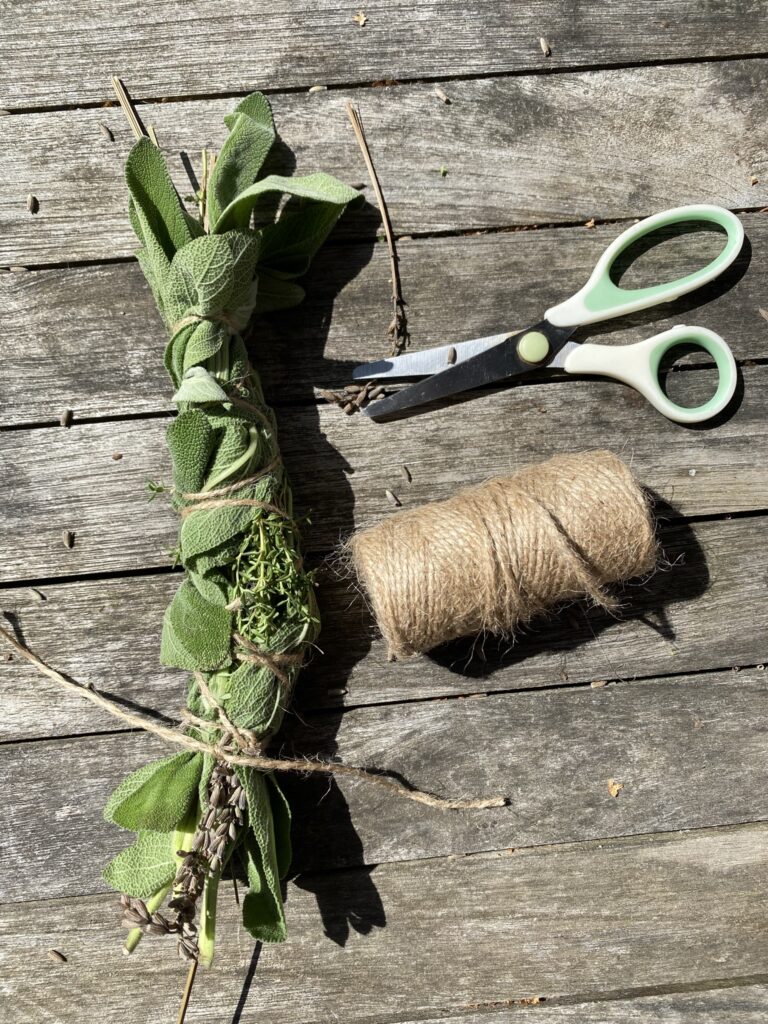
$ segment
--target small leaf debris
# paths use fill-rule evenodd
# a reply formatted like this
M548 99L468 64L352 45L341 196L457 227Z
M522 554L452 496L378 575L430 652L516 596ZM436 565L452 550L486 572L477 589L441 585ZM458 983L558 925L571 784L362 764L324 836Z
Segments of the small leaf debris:
M767 321L768 321L768 312L765 308L759 307L758 306L758 311L761 316Z
M36 214L39 210L39 201L36 196L31 193L27 195L26 204L27 208L30 214Z
M593 217L586 222L585 223L585 227L589 229L594 229L596 225L595 222L595 218Z
M29 590L33 598L40 603L44 603L47 601L47 597L39 590L33 587L30 587Z
M53 960L60 963L68 963L68 958L64 954L59 951L55 949L48 949L48 956Z
M328 89L327 85L317 84L312 86L308 88L308 93L312 94L325 91Z
M613 798L617 798L620 791L624 789L624 784L612 778L608 780L608 790L610 794Z
M546 58L551 57L552 52L550 44L546 37L539 37L539 44L543 54Z
M62 541L65 547L69 549L73 549L75 542L75 533L70 530L66 530L62 532Z
M754 186L758 184L759 184L759 180L757 176L753 175L751 175L750 180L750 185Z
M368 20L366 15L364 11L359 10L355 16L353 16L352 21L354 22L361 28L365 26Z
M121 461L123 457L122 453L116 452L111 455L111 459L114 461Z
M400 473L404 480L408 483L412 483L412 475L407 465L403 464L400 468Z
M452 101L449 96L445 93L443 89L436 85L433 91L434 95L446 105L450 105Z
M59 420L61 426L67 428L71 426L73 418L73 413L71 409L64 409L61 414Z
M108 141L114 142L114 135L111 129L103 122L99 122L99 128L101 132Z
M607 680L593 680L590 684L591 688L604 688L607 684Z
M402 503L398 497L390 490L386 488L385 494L390 504L396 507L401 507Z

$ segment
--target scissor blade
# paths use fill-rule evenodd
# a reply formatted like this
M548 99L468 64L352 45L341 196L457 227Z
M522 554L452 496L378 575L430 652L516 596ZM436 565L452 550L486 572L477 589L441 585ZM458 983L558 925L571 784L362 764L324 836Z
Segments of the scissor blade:
M392 395L374 402L363 409L364 413L374 419L379 419L413 407L433 402L451 395L540 369L547 363L532 364L524 360L518 355L517 346L518 339L529 332L544 333L550 344L549 364L574 331L571 327L559 328L545 320L531 327L505 337L498 344L469 358L465 362L454 364L425 380L414 384Z
M419 351L409 352L398 356L361 365L354 368L352 375L352 380L385 379L391 380L430 376L452 365L456 365L502 342L512 335L509 332L466 341L452 345L444 345Z

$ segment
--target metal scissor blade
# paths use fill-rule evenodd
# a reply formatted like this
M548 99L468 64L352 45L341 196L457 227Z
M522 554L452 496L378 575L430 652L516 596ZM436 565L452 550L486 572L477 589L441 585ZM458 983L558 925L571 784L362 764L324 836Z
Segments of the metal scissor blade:
M503 335L503 340L496 345L471 357L465 361L451 366L386 398L375 401L363 409L364 413L374 419L379 419L410 408L433 402L457 393L527 373L551 364L558 351L564 346L574 329L570 327L556 327L545 320L531 327L511 335ZM520 337L530 332L544 333L550 344L551 354L546 363L531 364L518 355L517 344Z
M419 351L408 352L398 356L361 365L354 368L352 372L352 380L385 379L391 380L430 376L453 365L457 365L478 354L502 342L512 334L506 333L470 340L452 345L443 345Z

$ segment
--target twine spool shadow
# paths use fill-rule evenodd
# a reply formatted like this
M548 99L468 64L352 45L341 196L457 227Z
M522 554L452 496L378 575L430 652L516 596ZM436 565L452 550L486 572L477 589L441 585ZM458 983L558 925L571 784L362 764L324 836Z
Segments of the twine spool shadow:
M626 465L611 452L600 451L556 457L510 477L493 479L448 499L396 514L380 524L351 536L346 547L393 658L403 659L460 637L480 633L508 635L555 605L585 597L604 609L615 604L605 586L649 573L655 567L657 548L648 500Z

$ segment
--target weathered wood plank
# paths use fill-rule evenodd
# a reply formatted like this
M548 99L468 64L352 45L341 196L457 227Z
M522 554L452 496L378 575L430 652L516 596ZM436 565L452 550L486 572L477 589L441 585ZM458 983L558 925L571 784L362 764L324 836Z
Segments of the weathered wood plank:
M263 1L246 6L231 2L217 4L215 13L201 0L172 5L156 0L144 4L140 20L128 0L115 2L32 3L27 0L10 6L4 20L5 60L0 77L0 104L5 107L55 106L112 99L108 77L117 72L125 77L137 98L241 92L245 89L308 86L314 83L347 83L379 79L480 74L554 69L565 67L758 53L768 50L768 38L761 5L753 0L733 0L704 8L693 0L670 0L661 12L653 0L636 0L582 8L560 0L543 9L534 2L503 4L387 0L368 7L364 28L353 22L354 8L329 0L279 5ZM551 55L546 58L538 44L542 35L551 43Z
M761 554L768 546L768 519L746 520L664 528L660 539L673 568L656 575L648 584L624 591L623 612L618 618L574 606L521 635L514 645L486 643L484 660L467 642L386 668L386 653L361 599L326 574L321 578L320 599L323 624L321 647L303 673L295 699L301 711L432 697L678 673L768 662L768 614L760 570ZM177 717L186 675L158 666L159 636L163 612L179 582L175 574L43 586L44 603L29 588L0 589L0 606L17 622L26 641L55 667L127 701ZM19 660L5 661L0 655L0 739L18 739L114 730L114 720L85 702L66 695Z
M284 407L279 412L281 444L300 509L313 513L306 540L309 550L329 550L355 526L367 526L393 511L384 489L397 492L405 508L455 493L462 486L560 453L608 445L631 460L641 479L686 515L768 508L768 481L763 466L768 427L766 415L765 367L745 368L743 402L733 417L710 432L696 433L663 419L634 391L614 382L572 380L469 395L417 416L379 425L362 416L346 417L333 405ZM0 580L9 581L169 565L168 551L174 546L177 522L167 502L147 500L146 481L169 476L164 420L133 420L57 428L11 431L0 434L0 465L5 483L4 531L0 540ZM676 397L685 404L701 403L713 392L712 372L703 369L677 373ZM63 530L75 532L74 548L62 543ZM399 471L403 463L410 468L412 483L406 485ZM456 459L457 450L473 452L473 459Z
M194 991L194 1015L212 1024L230 1024L238 1004L266 1024L317 1024L335 1019L362 1024L449 1017L478 1005L523 998L577 996L582 1000L639 988L702 984L710 979L744 978L764 972L768 946L765 923L768 880L767 827L763 825L687 834L401 864L301 878L289 888L288 915L291 935L287 945L263 949L253 973L253 948L238 924L239 910L223 888L218 931L221 937L216 964ZM43 1014L70 1015L75 992L79 1018L124 1024L173 1019L185 971L161 939L127 959L121 954L114 897L92 897L1 906L4 989L18 1024L37 1024ZM52 963L45 951L53 946L70 957L67 966Z
M0 425L56 421L64 408L72 408L75 417L170 410L170 388L162 362L165 333L137 264L116 264L83 268L67 268L0 275L0 298L7 328L0 340L0 357L5 367L5 387L13 399L0 405ZM604 225L591 230L582 227L404 241L398 246L414 348L440 342L451 343L536 321L544 310L582 285L605 246L617 236L620 226ZM301 307L266 319L256 326L253 350L268 393L280 401L308 398L314 387L338 387L349 379L351 366L390 352L385 332L389 317L388 261L383 245L331 245L321 253L306 284L308 298ZM758 311L768 296L768 267L745 253L725 280L669 306L610 325L620 341L636 341L681 322L702 322L728 339L738 359L763 358L767 352L768 326ZM668 241L645 256L645 279L670 280L688 272L705 261L701 234ZM754 252L768 247L768 217L753 213L742 218Z
M536 1024L561 1024L566 1021L581 1024L680 1024L711 1024L716 1021L720 1024L763 1024L768 996L768 985L734 985L724 988L687 992L683 991L662 995L647 995L626 999L616 999L555 1005L542 1002L536 1005ZM479 1012L450 1019L462 1024L520 1024L520 1004L511 1003L505 1008L480 1008ZM444 1024L449 1018L442 1017L421 1020L419 1024ZM402 1024L418 1024L413 1020Z
M508 794L512 806L491 811L447 812L414 803L360 781L284 777L286 790L294 810L295 872L477 853L484 851L731 824L768 819L768 738L763 725L768 708L766 671L746 670L611 685L359 709L337 716L323 716L286 728L281 747L287 753L337 755L345 762L391 769L427 791L466 796ZM0 900L34 899L40 890L49 898L98 893L107 889L99 874L110 858L126 845L127 835L100 817L110 791L132 770L169 750L165 743L143 735L124 734L9 744L0 749L5 791L1 815L7 841ZM610 779L624 786L614 798L609 791Z
M345 90L275 97L276 120L300 172L321 168L355 184L366 178L343 105L349 98L360 104L396 230L405 233L632 217L698 199L740 209L765 205L768 159L762 142L763 102L768 82L768 62L758 60L459 82L451 87L454 102L442 105L427 84L361 92ZM132 139L119 109L89 109L0 118L0 267L128 256L137 248L127 218L122 162ZM150 114L183 196L193 191L178 152L188 153L194 162L202 146L219 148L226 133L221 119L234 103L231 99L154 105ZM372 237L379 217L368 207L348 215L339 228L347 234ZM25 202L28 192L39 198L39 213L29 214ZM117 139L111 143L98 128L107 123Z

